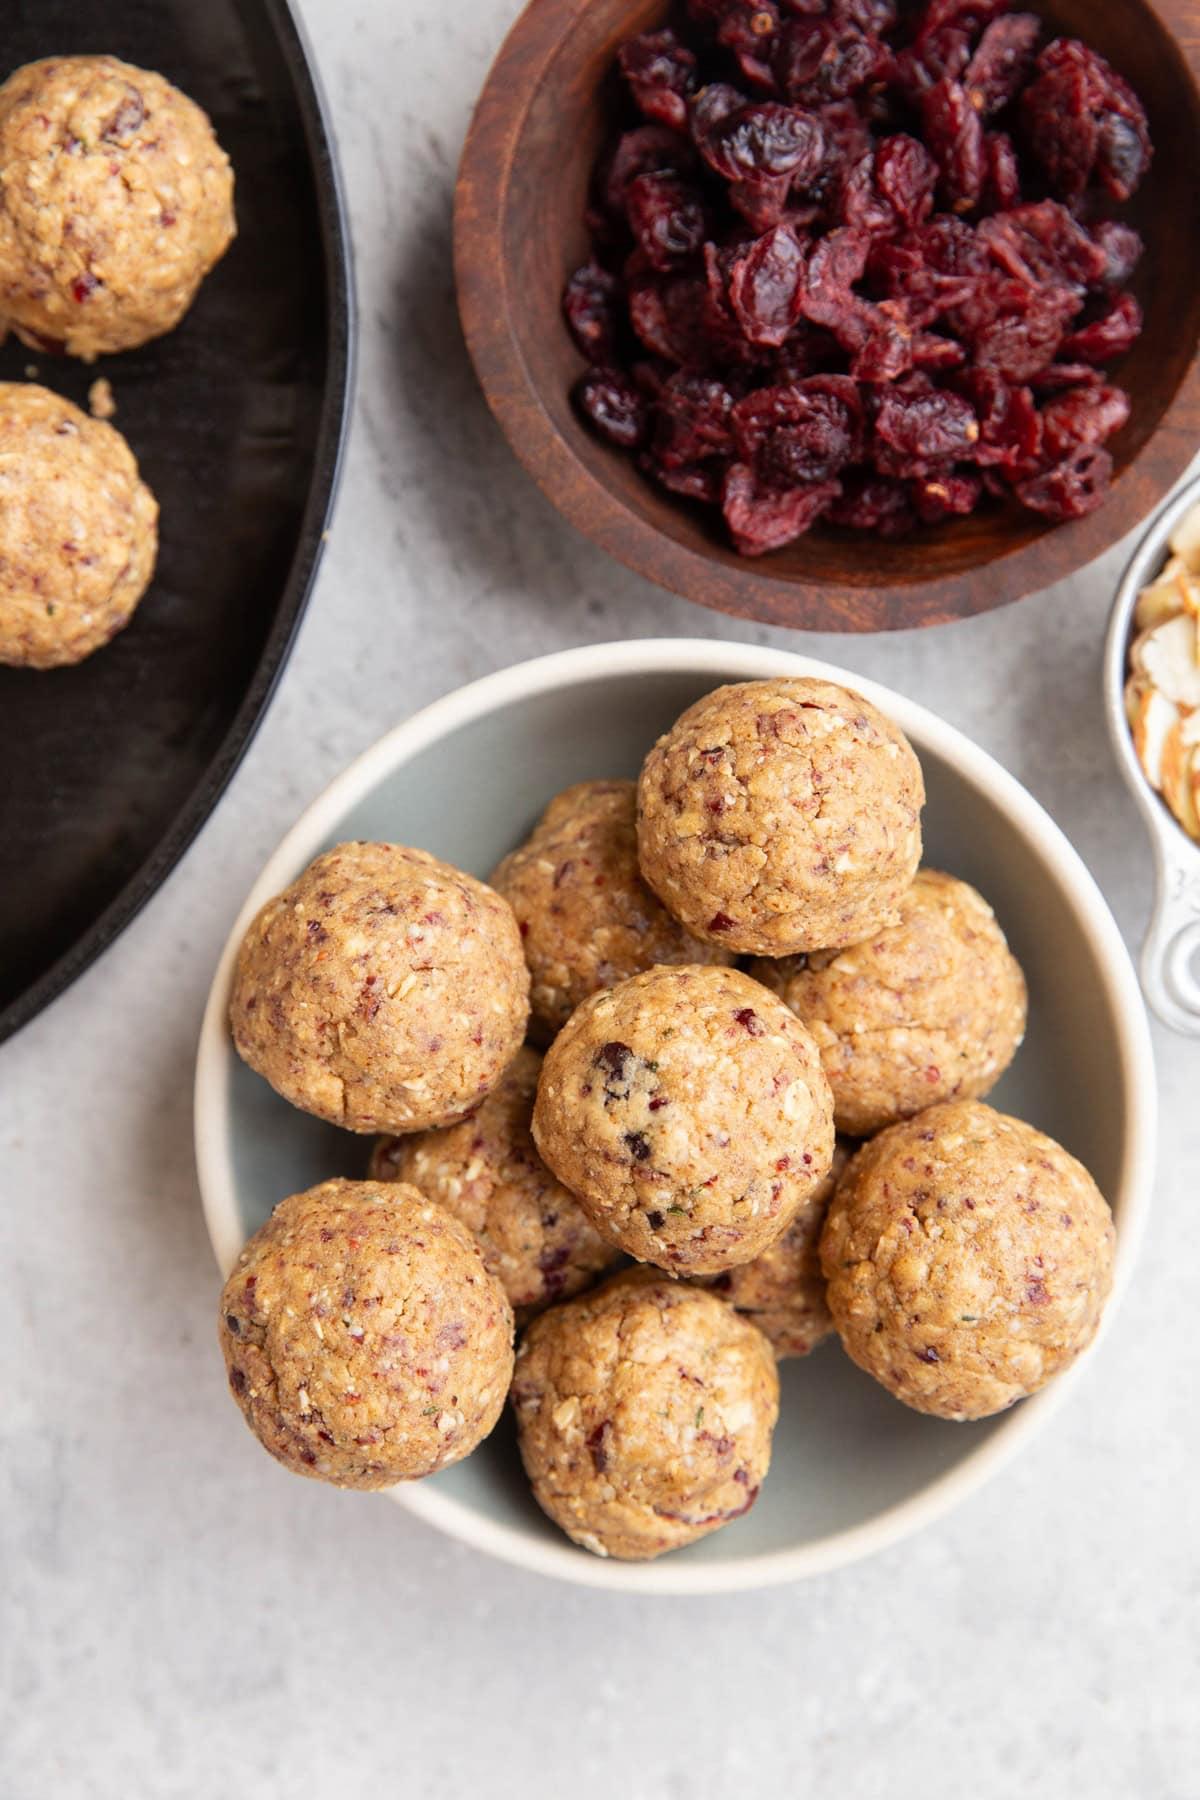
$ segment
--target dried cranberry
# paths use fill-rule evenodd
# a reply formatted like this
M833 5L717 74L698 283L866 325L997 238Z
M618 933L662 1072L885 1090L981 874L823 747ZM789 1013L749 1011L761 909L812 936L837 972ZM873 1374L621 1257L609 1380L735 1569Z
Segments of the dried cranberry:
M979 114L961 83L943 78L922 97L922 112L925 134L929 148L940 166L943 188L951 207L957 211L969 211L977 205L982 195L987 169L983 127Z
M628 297L630 319L639 340L655 355L675 364L703 367L709 359L709 340L705 324L707 295L705 283L691 276L647 276L630 283Z
M980 209L992 213L1003 212L1019 205L1022 198L1020 166L1015 145L1008 133L993 131L985 134L986 177Z
M611 213L624 216L626 191L631 181L641 174L664 172L687 177L696 166L697 160L691 144L672 130L659 125L645 125L626 132L618 139L610 154L599 188L604 204Z
M626 189L626 206L629 223L637 243L650 266L657 270L666 271L697 253L707 236L708 221L705 207L698 193L672 174L651 173L635 176Z
M573 390L574 403L593 428L609 441L623 448L634 448L643 441L647 427L647 413L644 399L633 380L622 372L612 368L594 367L579 378Z
M994 19L986 28L962 77L962 84L976 110L984 117L990 117L1010 103L1024 82L1030 68L1041 29L1040 19L1031 14L1010 14Z
M648 118L682 131L687 123L687 99L695 87L697 62L694 53L680 42L673 31L663 30L628 39L618 51L618 63L640 111Z
M718 43L733 54L739 73L751 85L770 93L775 87L773 56L780 25L780 14L774 0L726 0L716 35Z
M1139 234L1131 227L1118 221L1102 221L1092 231L1093 238L1105 256L1104 269L1099 284L1109 288L1121 288L1131 279L1143 254L1144 246Z
M1009 274L1033 287L1075 284L1083 288L1102 279L1107 261L1103 250L1065 207L1051 201L1031 204L981 222L977 234L997 263Z
M1038 57L1039 78L1027 88L1022 100L1022 114L1029 141L1055 191L1071 204L1078 201L1095 175L1116 200L1130 199L1148 168L1152 152L1145 112L1132 89L1103 58L1076 39L1056 39Z
M855 382L848 377L815 377L798 384L758 390L735 404L731 416L740 460L757 468L769 482L785 486L827 482L860 455L863 426L862 408Z
M878 38L828 18L810 17L792 20L783 30L775 60L775 72L781 89L789 100L808 106L845 99L881 75L887 67L888 53Z
M808 531L840 491L839 482L831 481L779 490L760 483L751 466L733 462L726 471L722 495L724 517L739 551L745 555L758 555L783 547ZM710 930L727 929L729 925L718 927L715 920L710 923Z
M944 474L932 474L913 483L913 499L918 514L923 523L936 524L948 517L969 515L978 505L983 494L983 483L981 477L969 471L957 471Z
M139 130L145 119L146 113L144 100L140 91L126 84L126 95L101 129L100 136L104 142L118 144L125 148Z
M1024 506L1056 521L1082 517L1097 509L1107 497L1113 466L1111 455L1098 445L1083 445L1057 465L1018 484L1016 491Z
M1059 351L1063 357L1080 359L1090 363L1102 364L1126 353L1141 334L1143 323L1142 309L1133 294L1125 293L1119 296L1104 314L1079 328L1064 339Z
M592 260L575 271L567 283L563 297L563 310L575 342L589 361L609 364L614 356L618 334L618 284L615 277Z
M974 451L974 461L983 467L996 466L1010 473L1029 470L1038 459L1041 447L1042 423L1029 387L1012 385L993 369L973 369L963 379L964 388L974 407L980 426L980 437Z
M754 343L779 347L800 317L804 295L805 259L804 245L790 226L780 223L749 246L744 256L734 261L729 276L729 299L746 339Z
M680 469L714 456L732 455L734 447L731 413L733 398L727 386L716 378L689 371L679 371L671 376L662 389L656 405L653 450L655 459L667 469Z
M1111 386L1099 385L1073 389L1049 402L1042 410L1044 454L1047 461L1059 462L1079 445L1102 443L1124 426L1130 415L1130 401L1124 390Z
M693 134L703 157L717 173L732 183L768 181L786 176L791 184L802 190L820 168L826 148L821 121L810 111L774 102L761 102L738 106L698 133L696 121L699 107L693 107Z
M886 538L900 537L912 531L916 523L906 483L882 477L860 477L845 484L843 493L830 507L826 517L829 523L859 531L871 532Z
M980 425L970 402L949 391L925 387L915 382L911 388L892 388L882 396L875 422L876 435L900 458L911 465L907 472L918 475L926 463L970 457L980 437Z

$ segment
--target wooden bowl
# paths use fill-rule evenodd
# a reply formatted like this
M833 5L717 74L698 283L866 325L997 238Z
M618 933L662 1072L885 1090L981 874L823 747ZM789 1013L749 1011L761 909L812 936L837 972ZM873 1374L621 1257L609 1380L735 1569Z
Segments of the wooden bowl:
M582 217L592 164L611 122L609 72L620 41L663 20L665 0L532 0L505 39L480 97L460 164L455 206L455 249L459 302L466 339L489 404L518 456L565 518L606 551L664 587L721 611L782 626L850 632L922 626L980 613L1044 588L1095 558L1150 513L1184 469L1200 442L1200 90L1200 15L1192 0L1051 0L1039 7L1050 32L1082 37L1131 80L1147 108L1157 156L1143 188L1124 212L1148 246L1134 286L1147 315L1144 335L1114 373L1132 396L1132 417L1111 445L1117 469L1107 504L1086 519L1053 526L1012 502L891 543L864 534L822 529L759 561L744 560L722 539L720 518L655 488L628 457L595 438L574 414L568 393L583 364L560 317L564 279L589 253Z

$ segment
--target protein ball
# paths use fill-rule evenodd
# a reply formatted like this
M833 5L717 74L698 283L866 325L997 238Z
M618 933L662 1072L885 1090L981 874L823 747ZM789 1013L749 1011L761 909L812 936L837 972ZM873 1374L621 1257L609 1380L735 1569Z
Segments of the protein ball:
M920 861L923 783L919 764L903 733L861 696L828 682L804 678L781 678L722 687L691 706L648 755L639 782L639 852L643 876L669 910L697 935L736 952L775 956L851 944L894 922Z
M772 1351L763 1335L715 1296L646 1270L630 1270L574 1301L542 1314L527 1330L519 1348L512 1392L522 1458L539 1506L579 1545L599 1555L642 1561L694 1541L749 1511L767 1471L780 1396Z
M156 561L158 506L149 488L140 480L137 462L122 434L39 385L0 382L0 663L42 670L80 662L109 641L128 623L151 578Z
M819 1245L826 1214L840 1176L849 1159L850 1147L839 1140L830 1172L808 1201L803 1204L786 1230L760 1255L751 1262L710 1277L697 1278L699 1284L718 1294L765 1333L778 1359L804 1356L834 1330L826 1299L826 1285L820 1262Z
M985 899L969 884L931 869L922 869L898 905L899 920L852 947L754 964L750 973L781 996L811 1030L832 1089L838 1130L863 1137L940 1101L985 1096L1008 1066L1024 1036L1027 1010L1026 982Z
M449 1129L378 1140L369 1172L376 1181L404 1180L455 1214L478 1240L487 1269L500 1280L521 1322L551 1302L566 1299L590 1286L620 1255L596 1232L574 1196L556 1180L539 1157L529 1129L542 1058L532 1048L521 1048L486 1098L463 1122Z
M20 68L0 87L0 310L25 344L90 360L101 353L131 349L174 328L190 306L202 279L222 256L235 235L232 172L204 111L162 77L105 55L46 59Z
M848 1355L899 1399L919 1411L958 1421L989 1416L1034 1392L1073 1361L1093 1338L1111 1285L1114 1235L1109 1208L1086 1170L1048 1136L975 1100L946 1103L887 1129L857 1153L834 1195L820 1245L830 1310Z
M503 860L490 879L511 904L519 922L532 978L531 1002L534 1020L546 1042L560 1029L577 1005L594 993L653 966L732 961L732 953L694 938L670 915L640 877L637 847L636 782L618 780L585 782L566 789L551 802L528 841Z
M266 903L248 929L237 958L230 1011L235 1045L243 1059L294 1105L353 1132L403 1132L456 1123L486 1095L522 1042L528 1014L529 981L515 919L506 903L486 885L419 850L383 843L347 842L317 858L285 892Z
M574 1014L546 1055L533 1116L533 1135L545 1162L578 1197L598 1230L633 1256L685 1275L712 1273L755 1258L780 1234L828 1173L833 1151L832 1099L811 1035L782 1002L738 970L703 966L654 969L590 998Z
M502 1408L513 1367L513 1316L502 1286L485 1268L477 1245L460 1221L409 1186L335 1179L287 1198L246 1244L221 1294L219 1332L231 1391L252 1431L268 1451L293 1472L347 1487L373 1490L425 1476L466 1456L492 1430Z

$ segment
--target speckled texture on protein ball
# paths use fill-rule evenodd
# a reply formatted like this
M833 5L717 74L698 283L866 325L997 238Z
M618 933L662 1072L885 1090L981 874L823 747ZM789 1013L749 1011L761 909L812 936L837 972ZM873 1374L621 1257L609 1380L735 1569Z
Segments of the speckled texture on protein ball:
M221 1294L219 1331L231 1392L251 1429L268 1451L293 1472L349 1488L374 1489L429 1475L469 1454L494 1426L504 1403L513 1367L513 1316L502 1287L487 1271L472 1236L452 1215L409 1186L335 1179L284 1200L245 1246Z
M958 1420L988 1417L1035 1391L1072 1362L1093 1338L1111 1285L1114 1233L1110 1210L1087 1171L1052 1139L976 1100L942 1104L884 1131L856 1154L834 1195L820 1245L830 1311L848 1354L898 1398L920 1411Z
M671 916L641 878L637 854L636 782L610 779L580 783L563 791L550 803L530 838L500 863L491 882L510 902L518 919L532 978L531 1006L540 1037L548 1042L578 1005L590 995L653 966L732 961L732 953L694 938Z
M854 943L895 920L900 899L910 884L920 861L923 783L919 764L903 733L860 695L821 680L780 678L721 687L689 708L646 758L639 784L639 852L643 876L671 912L696 934L739 953L778 956Z
M756 1257L777 1237L827 1174L833 1153L832 1100L815 1045L806 1029L780 1000L739 971L718 967L656 968L597 995L578 1009L546 1054L532 1122L535 1140L546 1163L579 1198L598 1229L631 1255L682 1275L712 1273Z
M542 1057L528 1046L519 1050L489 1094L467 1119L449 1129L378 1140L371 1159L372 1179L406 1181L454 1213L478 1240L487 1267L502 1282L520 1323L544 1306L582 1292L619 1258L619 1252L596 1232L576 1199L551 1173L538 1154L529 1128Z
M50 58L21 67L0 88L0 311L24 342L38 349L94 358L97 354L133 348L174 328L190 306L201 281L224 253L235 234L232 172L204 111L160 76L105 55Z
M832 1089L838 1130L863 1137L941 1101L985 1096L1011 1062L1026 1030L1026 982L986 901L969 884L931 869L922 869L899 903L899 921L852 947L775 961L757 960L749 971L786 1001L814 1034Z
M0 663L42 669L77 663L108 643L129 621L152 576L156 558L158 507L122 434L44 388L33 384L0 383Z
M713 1276L695 1278L698 1284L718 1294L766 1335L778 1359L804 1356L833 1331L819 1249L823 1225L837 1183L853 1149L845 1140L837 1141L831 1170L809 1200L802 1205L786 1230L755 1260Z
M519 1349L512 1391L522 1457L539 1505L576 1543L597 1554L632 1560L647 1559L697 1540L749 1511L767 1471L780 1396L772 1349L762 1334L716 1296L645 1269L618 1274L595 1291L541 1315L526 1332Z
M418 849L370 842L343 844L317 858L285 892L266 903L245 934L234 976L230 1022L241 1057L293 1105L355 1132L405 1132L454 1123L484 1098L522 1042L528 1015L529 980L515 919L507 903L482 883Z

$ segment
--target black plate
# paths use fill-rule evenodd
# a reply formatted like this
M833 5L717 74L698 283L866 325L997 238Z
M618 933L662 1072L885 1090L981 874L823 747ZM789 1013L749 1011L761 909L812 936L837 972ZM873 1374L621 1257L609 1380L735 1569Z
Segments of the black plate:
M43 672L0 668L0 1041L33 1016L111 942L167 875L219 798L266 707L308 597L338 470L350 380L352 302L343 206L328 133L301 38L282 0L10 0L0 15L1 74L48 54L108 52L162 72L206 108L234 165L239 236L177 331L141 349L88 365L34 354L12 339L0 351L0 379L36 378L82 406L97 375L110 379L122 429L162 507L156 578L127 630L77 668Z

